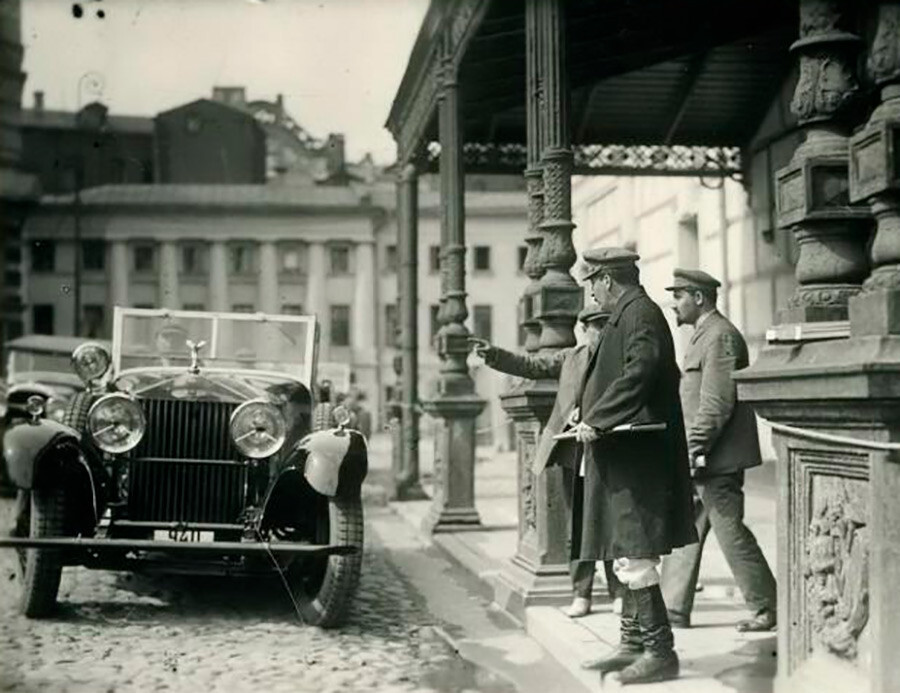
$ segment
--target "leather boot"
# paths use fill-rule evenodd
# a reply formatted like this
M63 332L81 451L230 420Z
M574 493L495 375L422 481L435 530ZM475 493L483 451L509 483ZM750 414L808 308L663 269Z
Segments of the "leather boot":
M642 656L620 672L619 680L622 685L658 682L676 678L679 674L680 667L678 658L673 648L674 639L669 622L666 608L659 585L633 591L644 649Z
M620 643L613 652L605 656L585 661L580 665L584 669L600 671L601 675L607 673L621 670L637 660L644 650L635 599L631 590L625 588L622 595L622 611L620 619Z

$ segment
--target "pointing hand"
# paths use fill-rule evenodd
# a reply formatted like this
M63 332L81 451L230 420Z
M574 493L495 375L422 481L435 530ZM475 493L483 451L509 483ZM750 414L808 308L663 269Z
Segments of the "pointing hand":
M485 360L493 348L489 341L476 337L468 337L467 341L477 355Z

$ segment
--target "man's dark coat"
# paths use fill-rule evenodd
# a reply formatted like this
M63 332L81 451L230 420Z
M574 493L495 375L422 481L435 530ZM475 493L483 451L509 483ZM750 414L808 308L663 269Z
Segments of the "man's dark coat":
M584 506L585 522L580 555L582 559L647 558L667 554L674 548L698 541L693 522L691 483L687 447L679 394L679 374L671 332L660 308L648 297L642 287L631 287L620 297L609 320L601 346L594 355L586 373L581 403L582 421L603 433L621 424L666 422L666 432L618 433L602 436L587 447Z

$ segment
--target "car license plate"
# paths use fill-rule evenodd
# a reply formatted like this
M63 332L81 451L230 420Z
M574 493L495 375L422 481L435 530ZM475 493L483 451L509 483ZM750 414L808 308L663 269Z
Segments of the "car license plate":
M210 542L214 541L214 532L210 531L205 531L185 530L179 529L177 530L154 530L153 539L160 541L195 542Z

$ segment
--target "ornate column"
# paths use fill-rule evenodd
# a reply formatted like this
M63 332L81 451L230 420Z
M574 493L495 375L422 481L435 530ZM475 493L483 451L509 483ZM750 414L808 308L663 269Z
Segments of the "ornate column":
M328 303L326 292L326 260L325 245L320 242L311 242L308 246L308 273L306 299L306 312L315 315L320 325L320 329L324 330L325 323L327 319Z
M900 0L882 0L873 6L874 31L867 62L869 78L880 91L880 101L866 124L852 139L850 145L850 201L868 203L875 218L876 227L871 249L872 272L864 283L862 292L850 301L851 341L862 345L877 343L879 348L865 356L858 368L885 370L878 388L870 386L867 394L876 404L873 426L879 439L900 440L900 398L897 394L900 381ZM900 580L900 506L896 501L900 488L900 467L896 453L872 455L869 466L868 510L864 548L868 554L869 620L871 656L868 672L871 689L880 693L900 689L900 660L897 656L895 644L900 641L900 596L896 590Z
M442 68L442 87L439 106L441 198L442 257L441 266L443 312L441 316L442 325L437 337L441 365L435 393L430 401L423 403L427 412L439 420L436 447L434 497L427 524L433 533L480 525L480 519L474 503L475 419L486 403L476 395L467 364L469 333L464 323L467 317L465 282L465 245L464 178L459 110L460 106L456 69L447 50Z
M802 336L814 330L796 324L848 320L848 299L858 292L867 270L865 251L869 221L868 209L850 206L848 191L848 139L859 90L855 64L862 40L851 31L852 24L842 10L844 0L802 0L800 11L800 37L790 49L798 55L800 74L791 105L805 133L805 140L797 149L790 163L778 172L776 202L779 225L795 233L799 246L796 276L799 286L779 320L781 324L792 323L791 329Z
M367 240L356 244L356 264L353 315L353 332L354 347L357 362L369 366L375 363L376 336L375 331L376 305L374 288L375 276L374 241Z
M230 305L228 293L227 270L227 249L224 241L212 241L209 250L209 304L212 311L230 311Z
M399 171L397 183L398 239L399 268L398 277L398 318L400 329L400 362L395 361L395 370L400 378L399 407L401 432L400 439L401 448L394 480L395 496L397 500L410 500L427 498L419 482L419 446L418 339L418 173L414 164L407 163Z
M262 241L259 245L259 256L260 260L258 281L259 307L262 312L274 314L280 313L280 302L278 296L278 279L279 271L276 244L272 241Z
M179 309L180 305L178 272L179 268L177 248L176 243L172 241L162 241L159 247L160 253L158 270L159 274L159 285L158 302L161 308Z
M581 304L581 290L567 273L576 256L571 241L572 228L569 176L572 162L564 104L568 95L564 71L565 36L561 1L528 0L526 7L526 40L528 169L524 173L529 196L529 228L525 239L529 247L524 270L532 280L520 303L520 318L527 334L526 351L553 350L576 343L572 327ZM495 579L494 598L497 603L522 616L526 606L538 604L562 604L571 599L567 544L570 520L566 511L565 486L561 469L553 468L536 477L532 470L536 446L556 399L557 383L553 381L524 381L501 397L502 405L515 424L517 443L517 473L519 489L518 546L512 565ZM602 597L599 580L597 598Z
M111 242L110 260L111 268L110 298L112 306L120 306L125 307L129 305L128 291L129 283L129 258L127 241L121 240L115 240Z
M777 692L859 691L884 693L900 689L900 664L894 644L900 639L900 550L900 509L896 500L900 485L897 445L900 435L900 306L894 298L900 266L897 239L898 160L889 143L899 127L896 86L900 80L900 1L875 4L801 0L801 39L794 45L801 54L801 77L793 104L809 134L791 166L779 173L779 212L782 226L790 222L801 240L800 287L785 315L796 320L849 319L849 337L809 341L786 345L774 344L764 349L752 367L736 374L739 397L772 423L778 460L778 659ZM852 69L859 39L843 27L876 26L868 63L873 81L881 87L882 103L848 145L842 106L857 89ZM871 253L874 269L860 290L868 264L860 256L866 207L850 208L851 203L869 202L878 225ZM872 19L852 14L877 9Z

